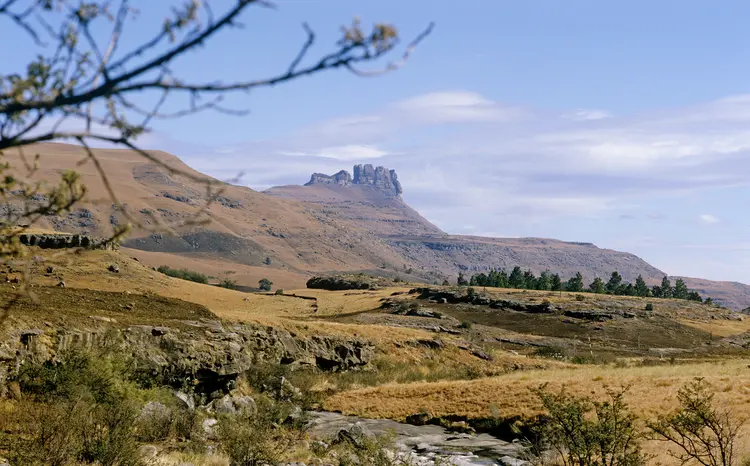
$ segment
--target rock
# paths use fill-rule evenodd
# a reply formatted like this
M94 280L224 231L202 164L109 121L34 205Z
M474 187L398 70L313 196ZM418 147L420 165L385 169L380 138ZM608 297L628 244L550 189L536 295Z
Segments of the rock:
M64 281L62 280L57 283L57 285L58 287L65 288L66 285Z
M50 274L54 273L55 269L55 267L53 266L48 266L46 269L46 273L49 274Z
M339 431L336 438L337 442L350 442L356 447L361 448L369 441L375 439L375 435L366 427L361 422L357 422L348 429L343 429Z
M374 167L370 164L364 165L355 165L353 168L353 177L349 172L342 170L333 175L328 175L320 173L314 173L309 182L304 185L309 186L319 184L335 184L343 186L357 185L368 186L372 186L380 189L390 196L397 197L401 195L403 191L395 170L390 170L382 166Z
M249 396L239 396L232 399L236 410L240 413L249 416L253 415L257 413L257 405L253 398Z
M159 402L152 401L148 403L141 409L140 418L164 418L168 419L172 417L172 412L170 408L163 404Z
M108 271L112 272L113 273L119 273L120 271L119 266L116 264L110 264L108 267Z
M215 435L217 429L216 427L218 424L218 420L214 418L206 418L202 423L202 428L204 432L207 436L212 437Z
M158 447L151 445L143 445L138 448L138 453L141 458L146 459L151 459L155 458L158 454Z
M214 412L218 414L231 414L233 415L237 413L237 410L229 394L222 397L213 400L210 405L210 409Z
M296 387L284 377L282 376L280 380L278 397L281 399L288 400L298 400L302 397L302 393L300 389Z
M431 349L439 349L444 348L445 344L442 340L436 339L418 339L409 343L413 346L422 346Z
M527 461L522 460L508 456L504 456L499 458L500 464L504 466L527 466L532 464Z
M174 395L177 399L181 401L184 408L192 411L195 407L195 402L192 396L180 391L175 391Z
M314 173L311 177L310 181L304 185L309 186L316 184L336 184L344 186L348 186L352 184L353 180L351 175L346 170L342 170L337 173L333 175L327 175L319 173Z
M167 334L171 330L167 327L153 327L150 333L154 336L162 336Z

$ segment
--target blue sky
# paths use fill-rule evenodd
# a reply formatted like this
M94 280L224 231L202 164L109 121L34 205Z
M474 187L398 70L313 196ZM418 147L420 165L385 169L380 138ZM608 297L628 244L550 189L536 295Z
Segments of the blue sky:
M176 68L186 79L227 80L267 76L285 69L305 37L299 25L304 19L319 35L313 55L331 50L341 27L358 14L364 22L392 21L406 39L415 35L430 21L436 21L435 31L416 51L404 69L378 78L358 78L342 70L234 97L230 103L253 112L244 118L207 113L176 121L157 122L142 144L173 152L198 169L223 179L244 171L243 183L260 190L276 184L304 183L312 172L334 172L362 162L396 168L404 186L404 199L437 225L451 233L502 236L535 236L593 242L599 246L633 252L668 273L750 283L750 218L746 214L750 185L750 2L729 0L718 3L694 0L671 1L531 0L404 1L300 0L277 2L278 11L253 8L244 16L245 29L225 32L205 48L185 58ZM145 9L137 23L144 29L157 24L163 16L150 2L135 2ZM21 47L8 52L7 63L29 51ZM214 9L231 2L217 1ZM130 41L143 37L133 32Z

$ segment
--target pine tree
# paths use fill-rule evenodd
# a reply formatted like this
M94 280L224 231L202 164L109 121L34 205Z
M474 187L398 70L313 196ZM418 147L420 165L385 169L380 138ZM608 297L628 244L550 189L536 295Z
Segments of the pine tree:
M567 287L567 291L572 292L582 292L584 287L583 282L583 278L581 273L577 272L576 276L568 280Z
M589 291L593 293L601 294L605 293L606 289L605 290L605 285L602 279L598 277L597 276L589 286Z
M690 291L688 294L687 299L691 301L701 302L702 304L703 300L700 294L696 291Z
M551 272L547 269L541 273L539 278L537 281L537 289L542 290L551 290L552 281L551 278Z
M556 273L552 275L551 280L551 289L554 291L562 291L564 287L561 279L559 274Z
M498 273L495 286L501 288L508 288L509 286L509 278L507 272L503 269Z
M618 287L622 284L622 277L617 271L613 271L611 276L605 287L607 293L613 294L617 294Z
M684 280L678 279L675 283L675 285L673 293L673 297L677 299L688 299L689 291Z
M652 289L652 295L657 298L659 298L663 297L662 288L659 286L653 286Z
M509 286L512 288L523 288L525 283L522 269L518 266L513 268L513 269L509 277Z
M649 297L650 291L641 274L636 278L635 287L635 295L642 297Z
M673 289L671 285L671 283L667 276L665 276L662 281L661 287L661 297L664 298L669 298L673 297Z
M523 278L524 284L523 288L533 290L537 289L537 280L535 274L530 270L524 271Z
M460 286L466 286L469 284L462 272L459 272L457 279L457 285Z

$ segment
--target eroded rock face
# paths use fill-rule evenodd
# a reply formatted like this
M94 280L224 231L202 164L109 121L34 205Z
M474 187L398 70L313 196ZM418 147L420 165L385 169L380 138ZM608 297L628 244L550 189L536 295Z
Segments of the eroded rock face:
M134 325L122 328L96 319L84 329L79 325L63 328L57 327L43 330L23 328L9 331L0 343L0 398L7 390L7 382L24 362L41 363L52 360L63 351L75 348L90 349L115 342L123 353L132 354L139 372L155 381L187 392L192 391L201 394L229 391L240 374L250 370L259 363L277 363L296 366L313 365L325 371L339 371L355 369L366 365L374 358L374 346L368 342L350 338L317 335L309 337L294 336L286 331L258 325L228 323L205 319L198 321L180 321L180 328L155 327L150 325Z
M23 234L19 235L19 239L20 243L28 246L36 246L45 249L83 248L92 249L115 249L114 244L86 235L74 234L66 234Z
M390 170L381 166L375 167L370 164L360 165L353 166L353 177L349 172L342 170L333 175L327 175L319 173L314 173L309 182L304 185L309 186L317 184L337 184L343 186L357 185L372 186L380 189L393 196L400 196L403 191L395 170Z
M342 170L337 173L333 175L327 175L320 173L314 173L311 177L310 181L304 185L308 186L315 184L336 184L344 186L348 186L352 184L353 180L351 174L345 170Z

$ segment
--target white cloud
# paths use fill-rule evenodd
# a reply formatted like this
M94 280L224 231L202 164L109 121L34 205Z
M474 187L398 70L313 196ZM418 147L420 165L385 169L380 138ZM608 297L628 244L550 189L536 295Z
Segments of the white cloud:
M572 112L563 114L563 118L575 121L586 121L601 120L613 117L613 115L608 112L603 110L589 109L578 109Z
M717 224L721 222L721 220L715 216L710 214L703 214L699 216L699 221L704 224Z
M322 148L313 152L297 151L279 151L280 155L299 157L309 157L328 158L343 161L350 161L374 159L393 154L375 147L376 146L351 144L349 145L329 147Z
M442 123L457 122L483 122L512 120L522 117L526 113L517 108L503 106L477 93L465 91L444 91L424 94L398 102L394 107L399 110L407 113L409 117L416 118L429 122Z

